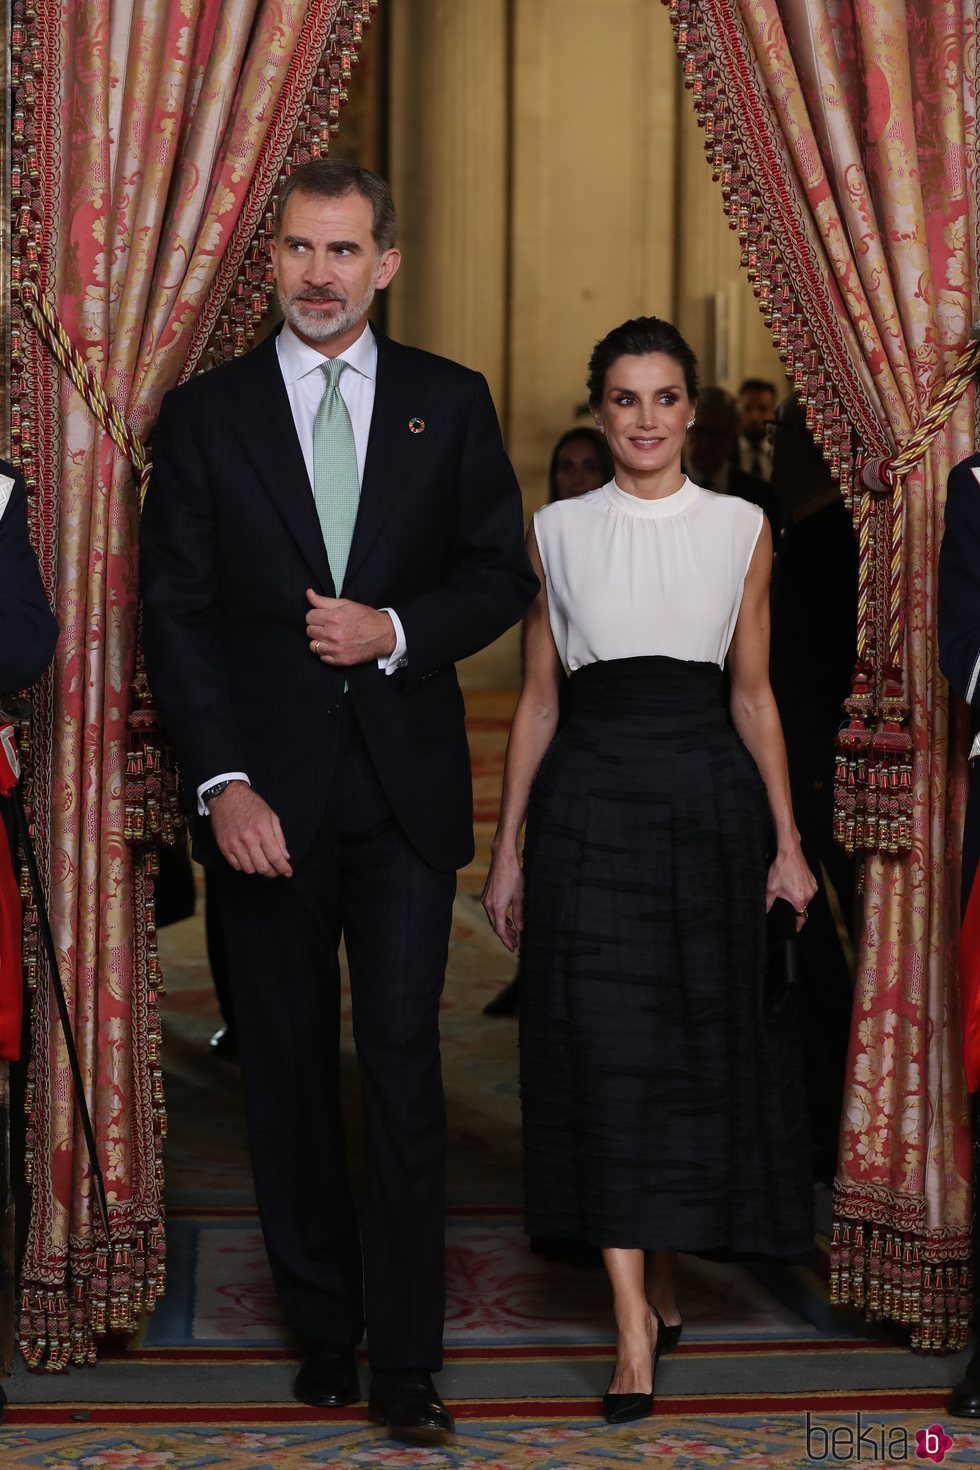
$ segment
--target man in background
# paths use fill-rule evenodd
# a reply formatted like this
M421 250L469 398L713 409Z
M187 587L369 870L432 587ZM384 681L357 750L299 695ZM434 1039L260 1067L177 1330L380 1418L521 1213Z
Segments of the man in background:
M29 539L26 489L23 477L14 467L0 459L0 724L4 724L2 713L9 697L32 686L43 675L54 654L59 628L47 600L37 560ZM14 1062L20 1055L23 1002L23 979L21 965L21 907L11 802L0 798L0 1057ZM0 1147L0 1216L7 1210L11 1184L7 1176L7 1149ZM15 774L4 751L0 749L0 785L7 786L7 772ZM0 1107L0 1135L7 1137L8 1122ZM7 1287L7 1264L0 1259L0 1283ZM6 1396L0 1387L0 1419L6 1404ZM13 1110L12 1118L22 1117L22 1109ZM24 1153L14 1140L14 1154ZM22 1097L23 1085L13 1088Z
M695 418L687 436L685 448L685 466L690 477L704 488L723 494L734 495L761 506L770 523L774 547L778 551L780 528L780 516L777 496L766 481L744 471L737 464L738 411L732 395L720 387L710 386L700 390L695 407Z
M980 1324L980 1121L980 885L976 880L980 853L980 577L980 454L975 454L955 465L948 480L944 530L938 568L938 637L940 666L954 693L970 707L971 726L970 777L962 849L959 964L964 1063L971 1096L974 1137L974 1199L973 1222L974 1329ZM980 1338L962 1379L953 1387L948 1411L958 1417L980 1419Z
M47 601L36 557L29 540L26 490L23 478L14 467L0 459L0 694L26 690L38 680L51 662L58 636L58 625Z
M738 437L733 463L743 471L761 479L768 480L772 477L772 465L768 426L773 419L777 395L775 384L766 380L748 377L740 386L737 397Z
M830 1185L834 1178L852 1004L852 974L827 892L831 885L845 929L854 936L854 863L833 837L833 795L836 737L856 658L858 556L852 522L830 469L806 427L805 411L794 395L778 407L773 432L772 474L787 520L774 573L772 600L771 677L786 742L794 811L805 856L821 885L809 905L810 919L797 939L802 976L800 1006L815 1179Z

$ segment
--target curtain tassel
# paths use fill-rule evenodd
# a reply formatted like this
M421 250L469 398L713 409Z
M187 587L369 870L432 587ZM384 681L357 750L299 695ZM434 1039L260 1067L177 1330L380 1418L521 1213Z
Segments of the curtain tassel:
M831 1254L831 1303L859 1308L869 1322L890 1321L909 1328L912 1350L936 1353L960 1351L967 1343L972 1305L972 1274L969 1260L939 1262L923 1259L929 1245L910 1234L887 1230L874 1223L850 1222L838 1219L834 1221ZM870 1249L864 1250L865 1232L870 1229Z

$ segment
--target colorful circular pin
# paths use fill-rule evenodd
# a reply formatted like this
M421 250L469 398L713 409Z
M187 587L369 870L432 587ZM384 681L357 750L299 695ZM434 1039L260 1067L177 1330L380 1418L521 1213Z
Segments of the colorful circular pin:
M412 417L408 422L408 427L411 433L416 434L422 433L425 429L425 423L423 419L419 417Z

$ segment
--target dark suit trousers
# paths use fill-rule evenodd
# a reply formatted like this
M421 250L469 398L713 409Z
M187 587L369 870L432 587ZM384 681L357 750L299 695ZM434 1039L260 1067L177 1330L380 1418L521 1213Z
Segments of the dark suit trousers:
M439 1051L438 1011L447 956L456 875L433 870L419 858L395 822L357 725L348 695L323 735L337 744L333 796L313 847L288 880L247 877L221 865L209 890L217 899L228 959L260 1216L277 1291L289 1325L302 1344L358 1342L366 1322L372 1367L441 1367L445 1291L444 1241L446 1128ZM343 932L350 969L354 1033L360 1071L365 1159L363 1214L363 1298L361 1244L347 1173L339 1090L339 940Z

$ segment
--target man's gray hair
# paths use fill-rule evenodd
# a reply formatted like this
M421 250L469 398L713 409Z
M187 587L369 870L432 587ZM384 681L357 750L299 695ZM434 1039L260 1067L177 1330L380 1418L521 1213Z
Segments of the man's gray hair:
M275 232L277 239L281 233L283 217L288 199L296 191L319 198L341 198L357 192L372 204L372 234L379 254L393 247L397 238L397 222L388 182L373 172L347 159L312 159L296 167L284 183L278 199L275 214Z

